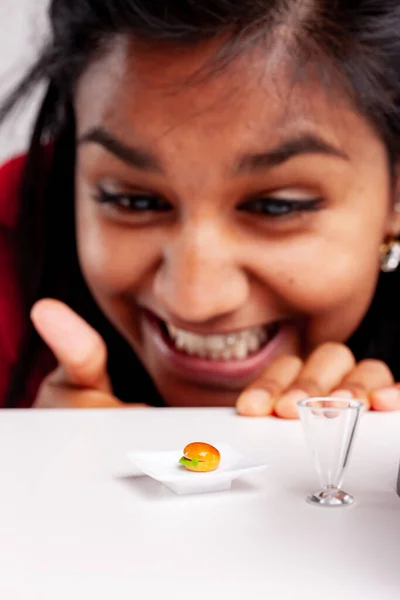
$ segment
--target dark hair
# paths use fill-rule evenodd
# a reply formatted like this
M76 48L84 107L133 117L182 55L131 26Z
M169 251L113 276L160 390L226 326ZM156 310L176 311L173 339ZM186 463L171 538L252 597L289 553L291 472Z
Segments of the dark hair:
M19 267L25 317L25 339L6 401L6 406L17 406L42 344L29 322L29 310L42 296L63 299L99 330L107 342L110 353L110 370L116 393L125 401L132 400L133 389L152 390L150 381L137 361L132 373L132 352L100 312L87 290L78 264L74 227L73 188L75 160L75 124L72 98L75 85L89 63L105 53L114 36L124 34L152 43L188 46L217 36L225 41L215 63L222 64L253 43L283 43L296 69L301 69L311 63L321 65L321 74L328 74L376 129L385 143L392 168L400 156L400 6L397 0L64 0L52 0L50 8L51 36L39 59L0 111L0 123L22 97L29 93L39 81L46 80L46 91L34 129L28 154L21 191L21 203L17 233ZM399 277L396 273L381 280L369 313L349 344L359 358L373 356L385 360L399 377L400 369L396 359L400 344L396 342L400 329L397 311ZM50 142L45 154L42 146ZM135 388L129 385L129 381L135 381Z

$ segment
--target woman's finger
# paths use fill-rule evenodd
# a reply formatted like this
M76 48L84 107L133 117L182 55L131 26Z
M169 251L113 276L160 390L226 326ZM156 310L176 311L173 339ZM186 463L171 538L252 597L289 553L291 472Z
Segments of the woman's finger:
M392 374L386 364L376 361L380 365L376 367L380 372L380 377L373 381L373 385L370 386L370 391L369 398L372 410L381 411L400 411L400 384L395 382Z
M346 376L341 383L338 389L331 394L332 396L353 398L363 401L368 410L371 406L371 402L374 398L374 394L373 390L389 388L392 392L396 388L392 388L394 381L392 373L386 364L377 360L368 359L358 363L351 373ZM379 397L375 400L379 406Z
M113 396L104 392L93 390L85 390L69 389L64 386L60 387L51 383L50 381L46 381L43 385L34 404L33 408L40 409L103 409L107 408L111 409L130 408L141 408L148 407L145 405L129 405L121 402Z
M45 379L41 386L35 402L32 408L43 409L102 409L109 408L113 409L120 408L143 408L148 406L142 404L137 404L131 405L125 404L120 401L110 393L105 392L92 389L82 389L65 383L65 375L61 366L59 367Z
M81 390L53 384L50 379L45 381L40 389L33 408L42 409L74 409L120 408L124 405L110 394L95 390Z
M112 392L107 372L107 350L105 344L100 335L66 305L54 300L42 300L35 305L31 313L32 320L38 332L53 352L62 368L63 379L66 385L93 389L107 393Z
M237 411L240 415L257 417L270 415L273 411L275 400L295 381L299 374L303 364L300 358L293 356L282 356L273 361L264 372L262 376L243 392L239 398L236 405Z
M395 385L377 390L373 391L370 395L371 407L373 410L380 411L400 411L400 384L395 384Z
M296 379L291 386L277 401L274 408L276 415L282 418L294 419L298 418L298 402L309 397L326 396L341 383L344 378L351 372L355 364L354 356L346 346L336 343L327 343L318 347L310 356Z

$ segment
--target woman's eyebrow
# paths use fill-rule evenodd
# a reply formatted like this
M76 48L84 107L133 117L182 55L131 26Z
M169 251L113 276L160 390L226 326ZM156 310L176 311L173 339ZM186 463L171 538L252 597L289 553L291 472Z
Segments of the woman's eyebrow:
M95 127L83 134L78 140L78 145L93 143L99 145L122 161L140 170L162 173L162 166L155 156L146 150L127 145L105 129L101 127Z
M342 150L327 142L321 138L313 134L306 134L287 140L271 150L259 153L243 155L238 161L234 168L235 174L241 174L276 167L297 156L308 154L321 154L328 155L340 158L344 160L349 160L348 155Z
M347 153L313 134L305 134L295 138L286 140L276 147L261 153L247 154L240 157L234 168L234 173L239 175L260 170L266 170L278 166L299 155L312 154L321 154L333 156L345 160L349 160ZM161 173L163 172L161 162L151 153L144 149L128 145L102 127L94 127L82 135L78 140L79 145L93 143L99 145L122 161L139 170Z

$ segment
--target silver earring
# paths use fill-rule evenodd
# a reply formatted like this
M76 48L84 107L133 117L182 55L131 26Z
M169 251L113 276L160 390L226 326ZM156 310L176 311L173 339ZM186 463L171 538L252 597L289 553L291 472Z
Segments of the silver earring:
M400 264L400 239L392 239L383 245L381 249L381 271L385 273L390 273L395 272L398 268Z

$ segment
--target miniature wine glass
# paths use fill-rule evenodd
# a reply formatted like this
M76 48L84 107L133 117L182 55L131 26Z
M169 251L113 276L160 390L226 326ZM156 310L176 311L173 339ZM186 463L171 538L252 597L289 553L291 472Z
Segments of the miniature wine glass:
M345 470L348 464L360 415L364 404L356 400L333 398L312 398L299 402L298 407L305 434L320 481L321 489L317 492L308 496L307 501L315 505L333 507L353 505L354 500L352 496L341 489Z

